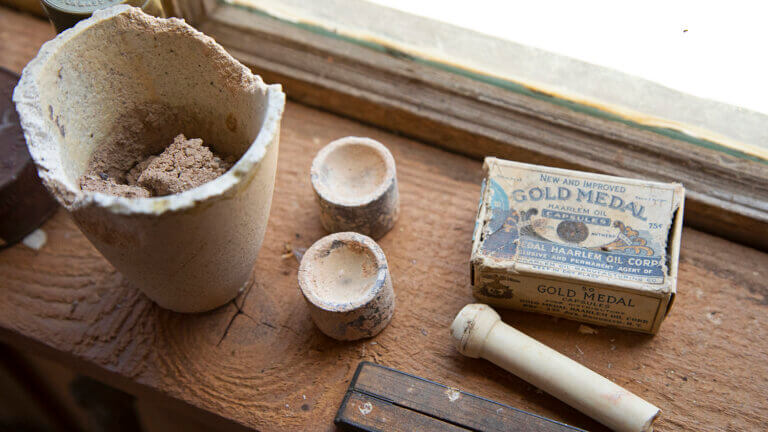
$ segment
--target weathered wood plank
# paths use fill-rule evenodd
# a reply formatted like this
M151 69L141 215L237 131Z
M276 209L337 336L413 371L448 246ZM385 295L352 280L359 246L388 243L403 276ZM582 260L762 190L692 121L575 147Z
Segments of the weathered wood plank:
M510 91L414 61L397 52L383 52L329 37L232 6L220 6L198 25L236 56L270 81L283 83L288 96L303 103L392 130L477 159L490 155L525 162L670 182L681 182L687 187L686 224L754 247L768 249L768 164L745 159L614 121L590 115L531 96Z
M486 361L464 358L456 352L447 329L457 311L471 300L468 270L471 235L482 176L480 162L290 102L284 118L276 187L269 227L254 271L256 284L246 297L238 299L243 315L231 304L206 314L186 315L160 310L121 277L82 236L65 212L60 212L44 226L49 242L38 253L19 245L0 252L0 339L19 348L40 353L141 397L221 428L255 428L261 430L328 430L358 362L368 360L403 370L513 406L589 430L605 430L600 425ZM504 321L643 397L664 410L657 430L760 430L768 421L768 295L766 254L687 228L683 235L677 301L656 337L602 328L597 335L578 334L578 323L520 312L502 312ZM326 143L344 135L370 136L388 146L396 158L403 210L397 226L379 242L387 255L398 301L391 325L373 340L342 344L324 336L314 326L296 285L297 261L281 258L286 243L304 248L323 235L308 175L313 154ZM0 8L0 65L19 71L51 32L49 25Z

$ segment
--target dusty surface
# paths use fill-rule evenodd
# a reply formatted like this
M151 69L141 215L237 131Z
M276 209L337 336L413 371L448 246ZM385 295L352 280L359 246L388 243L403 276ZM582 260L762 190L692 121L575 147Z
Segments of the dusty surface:
M201 185L225 173L234 164L232 159L222 159L203 144L202 139L188 139L182 134L178 134L171 143L157 155L150 153L157 147L157 143L128 139L123 139L99 148L91 158L86 174L81 177L80 184L82 189L133 198L140 197L163 196L181 192Z
M238 424L262 430L333 430L332 421L359 360L369 360L593 431L605 431L603 427L559 401L484 360L466 358L457 352L447 329L456 313L473 299L469 285L470 240L480 191L481 163L299 105L289 104L284 118L277 181L269 227L254 272L256 285L234 303L206 314L184 315L162 310L125 282L89 243L61 209L44 227L49 242L38 252L17 245L0 253L0 339L22 349L36 351L164 406L178 407L189 418L207 417L219 431ZM596 326L597 334L581 334L577 322L530 313L502 311L503 321L592 369L663 409L654 431L761 431L768 422L768 269L768 255L688 228L683 233L678 292L672 311L655 337ZM397 160L403 209L399 225L379 242L387 257L399 303L390 325L377 338L342 344L323 335L314 325L296 284L297 261L281 258L286 241L298 249L307 247L324 234L307 174L314 154L323 144L343 134L369 136L385 141ZM0 10L0 41L14 41L0 44L0 64L18 71L52 33L49 23Z

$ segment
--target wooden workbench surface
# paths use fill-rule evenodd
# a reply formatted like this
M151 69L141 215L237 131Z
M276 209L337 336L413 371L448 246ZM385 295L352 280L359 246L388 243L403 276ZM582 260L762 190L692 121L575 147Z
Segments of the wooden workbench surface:
M284 117L277 179L268 231L255 270L255 287L238 300L242 314L233 303L206 314L184 315L162 310L125 282L80 233L66 213L60 210L44 227L49 239L39 252L18 245L0 252L0 339L22 349L38 352L142 397L151 398L204 420L268 430L332 430L332 420L358 362L370 360L593 431L603 427L553 398L487 362L461 357L453 346L447 329L457 311L472 299L469 286L470 239L480 189L481 163L290 102ZM503 320L654 403L664 411L656 430L761 430L768 422L768 255L691 229L683 232L678 298L659 335L650 336L603 328L595 335L579 334L576 322L520 312L503 312ZM396 159L403 211L395 229L379 241L390 263L397 299L396 312L387 330L372 340L341 344L324 336L314 327L296 284L297 259L283 257L286 246L298 251L324 235L307 173L314 153L325 143L346 135L370 136L388 145ZM0 8L0 65L18 72L53 31L45 22Z

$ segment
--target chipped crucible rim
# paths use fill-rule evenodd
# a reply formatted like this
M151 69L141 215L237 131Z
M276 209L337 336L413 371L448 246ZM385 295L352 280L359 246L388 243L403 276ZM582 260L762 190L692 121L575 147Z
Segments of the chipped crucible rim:
M173 18L168 19L149 17L154 20L161 20L172 25L160 32L183 31L198 38L212 49L212 54L240 69L246 91L263 93L266 101L263 121L257 136L233 167L224 174L200 186L172 195L144 198L127 198L91 191L84 191L63 172L56 136L50 123L41 120L43 116L37 80L38 74L60 47L77 35L100 22L112 19L118 15L134 13L141 10L125 5L118 5L96 11L91 17L78 23L43 45L36 56L24 69L13 96L23 129L29 151L42 181L60 203L70 211L91 207L100 207L117 214L160 215L168 211L177 211L192 208L198 203L227 195L255 174L257 165L261 163L270 145L274 145L285 103L285 96L279 84L266 85L261 78L239 62L210 37L196 30L181 19Z

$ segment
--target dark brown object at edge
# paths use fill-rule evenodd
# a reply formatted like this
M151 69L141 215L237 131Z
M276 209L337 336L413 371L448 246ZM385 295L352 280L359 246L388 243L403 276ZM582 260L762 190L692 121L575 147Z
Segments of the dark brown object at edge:
M18 80L18 75L0 67L0 249L16 243L38 227L53 214L58 205L44 188L39 178L34 164L28 152L18 116L11 98L13 90Z

